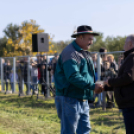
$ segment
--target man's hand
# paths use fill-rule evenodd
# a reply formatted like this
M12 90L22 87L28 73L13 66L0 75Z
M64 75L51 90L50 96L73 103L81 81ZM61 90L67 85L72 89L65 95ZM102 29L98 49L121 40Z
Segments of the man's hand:
M104 80L104 84L108 86L109 87L111 86L109 84L107 79L105 82Z
M95 87L94 92L97 94L101 93L104 89L103 85L99 84L95 84Z

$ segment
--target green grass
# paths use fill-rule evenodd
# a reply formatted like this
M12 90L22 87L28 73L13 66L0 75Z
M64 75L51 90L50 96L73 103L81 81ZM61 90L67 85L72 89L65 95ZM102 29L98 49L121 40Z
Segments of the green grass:
M49 100L41 99L40 98L37 102L35 96L31 97L20 97L20 98L16 95L5 95L1 93L0 94L0 134L60 134L60 121L57 116L54 101L54 99ZM125 130L122 115L123 114L119 113L117 108L112 109L105 112L100 108L96 108L98 109L91 109L90 112L90 118L92 129L91 134L125 134Z

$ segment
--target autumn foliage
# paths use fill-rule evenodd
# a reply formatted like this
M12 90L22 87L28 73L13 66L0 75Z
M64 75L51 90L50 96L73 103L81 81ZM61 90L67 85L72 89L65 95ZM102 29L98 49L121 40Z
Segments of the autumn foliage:
M38 54L34 52L33 54L32 49L32 34L39 33L43 33L44 31L44 29L41 29L39 25L37 25L35 20L30 20L30 22L22 22L21 25L18 30L17 33L19 35L18 37L13 39L13 37L12 36L7 39L6 47L3 48L3 52L4 52L3 56L8 57L17 56L30 55L34 55ZM45 52L48 54L55 54L53 53L57 52L54 48L54 44L53 46L52 41L53 38L49 36L49 52ZM39 53L42 54L43 54L43 52ZM6 29L5 31L7 32Z

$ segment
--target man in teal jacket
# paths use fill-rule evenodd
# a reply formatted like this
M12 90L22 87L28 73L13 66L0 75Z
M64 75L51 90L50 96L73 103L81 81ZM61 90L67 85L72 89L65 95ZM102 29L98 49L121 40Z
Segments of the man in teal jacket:
M87 50L88 50L91 44L93 44L93 37L98 35L98 33L93 32L91 27L89 26L83 25L85 26L80 26L77 28L77 32L72 35L72 37L76 39L64 49L60 55L59 59L57 63L55 74L55 79L56 93L55 102L58 115L61 121L61 134L87 134L90 132L91 126L90 128L89 115L89 108L88 101L93 102L94 100L94 92L99 93L102 91L102 85L98 84L95 84L94 80L95 78L93 63L91 59L90 54Z

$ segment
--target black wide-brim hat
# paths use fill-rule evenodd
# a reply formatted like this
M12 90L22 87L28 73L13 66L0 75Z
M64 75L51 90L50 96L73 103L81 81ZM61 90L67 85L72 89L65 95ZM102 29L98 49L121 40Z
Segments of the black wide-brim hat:
M92 27L91 26L83 25L78 27L76 32L70 36L73 38L76 38L76 36L84 34L90 34L95 36L99 36L99 33L93 32Z

